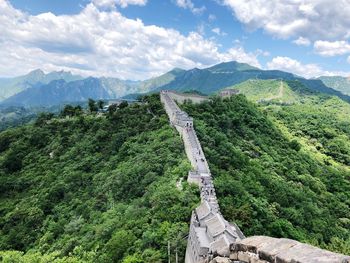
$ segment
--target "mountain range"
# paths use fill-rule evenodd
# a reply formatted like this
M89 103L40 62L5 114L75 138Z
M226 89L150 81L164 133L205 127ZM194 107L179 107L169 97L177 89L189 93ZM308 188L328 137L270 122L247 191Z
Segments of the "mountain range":
M99 78L91 77L85 78L63 71L53 72L46 74L40 70L33 71L26 75L14 78L0 79L0 100L2 105L35 106L50 106L65 103L81 101L85 101L89 98L98 99L113 99L125 97L134 98L141 94L156 92L165 89L180 91L194 90L208 95L215 93L224 88L227 88L244 82L248 80L268 80L275 79L287 81L294 81L314 92L319 92L337 96L346 101L350 101L350 83L348 79L340 77L321 77L317 79L306 79L287 72L276 70L262 70L244 63L233 62L224 62L208 68L200 69L196 68L188 70L176 68L160 76L142 81L134 81L103 77Z
M41 70L37 69L23 76L16 77L12 78L0 78L0 101L10 97L23 91L27 89L35 87L44 85L49 83L52 81L60 79L64 80L68 82L77 80L82 79L82 76L74 75L69 72L61 71L57 71L46 74Z

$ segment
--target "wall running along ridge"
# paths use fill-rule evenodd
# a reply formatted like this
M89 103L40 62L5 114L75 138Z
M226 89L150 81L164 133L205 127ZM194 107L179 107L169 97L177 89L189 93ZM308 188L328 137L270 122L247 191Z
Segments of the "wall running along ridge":
M188 94L182 94L171 91L161 91L160 96L166 112L172 125L176 128L183 140L186 154L192 165L192 169L188 175L188 182L197 184L200 188L201 200L201 204L192 213L185 259L185 263L227 263L234 262L257 263L322 263L350 263L350 257L320 249L312 246L288 239L280 239L262 236L245 237L236 224L230 223L224 219L220 211L209 167L197 136L193 126L193 118L179 108L176 102L181 103L189 100L195 103L200 103L209 99L206 97ZM224 93L222 97L227 97Z

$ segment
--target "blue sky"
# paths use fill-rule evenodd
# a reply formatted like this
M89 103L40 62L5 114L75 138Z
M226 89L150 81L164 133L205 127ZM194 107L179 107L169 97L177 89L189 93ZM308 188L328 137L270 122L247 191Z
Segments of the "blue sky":
M40 0L0 0L0 29L3 33L0 37L0 55L2 62L0 66L0 76L11 76L23 74L38 67L46 71L59 70L68 70L78 74L100 76L111 76L126 79L144 79L155 76L177 67L188 69L195 67L203 68L223 61L236 60L266 69L280 69L307 77L316 77L322 75L350 75L350 3L346 0L333 1L329 0L163 0L62 0L58 1Z

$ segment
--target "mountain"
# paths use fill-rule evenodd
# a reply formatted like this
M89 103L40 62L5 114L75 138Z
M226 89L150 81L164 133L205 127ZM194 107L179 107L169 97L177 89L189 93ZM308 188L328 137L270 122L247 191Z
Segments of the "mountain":
M233 89L238 90L240 94L244 94L248 99L256 102L267 101L273 101L283 103L293 102L297 100L298 97L292 89L291 89L286 81L271 79L273 80L266 80L253 79L245 81L229 88Z
M0 82L0 90L7 91L10 87L17 91L17 92L8 98L3 100L2 105L33 106L50 106L70 102L84 101L89 98L100 99L114 99L133 94L142 94L163 86L172 81L184 71L180 69L175 69L160 76L143 81L137 81L123 80L115 78L105 78L107 77L95 78L91 77L84 79L72 75L68 72L54 72L46 74L40 70L34 71L25 76L12 79L6 85L6 81Z
M197 68L181 72L176 76L174 80L155 90L167 89L179 91L193 90L197 90L208 95L217 92L218 90L238 84L250 79L260 79L264 80L269 79L281 79L287 81L299 81L304 86L305 86L311 90L331 95L337 96L347 101L350 101L350 97L336 90L326 86L320 79L306 79L287 72L276 70L262 70L244 63L240 63L233 61L229 62L221 63L212 67L204 69L199 69Z
M110 98L108 91L104 86L102 81L99 79L90 77L86 79L69 82L67 82L64 80L55 80L45 85L30 88L23 91L7 99L3 103L3 105L11 105L34 106L47 106L56 105L67 102L81 101L85 101L89 98L101 99L105 99Z
M163 86L169 83L174 80L177 76L183 72L184 70L176 68L162 75L143 81L138 81L122 80L115 78L107 78L103 77L101 78L102 84L108 92L110 98L119 98L133 94L139 94L148 93L148 92Z
M46 74L42 70L39 69L32 71L26 75L13 78L0 78L0 101L1 101L29 88L44 85L42 84L47 84L52 81L61 79L67 81L67 82L82 79L82 76L74 75L70 72L60 71L56 71Z
M332 76L323 76L318 78L320 80L327 86L333 89L341 92L346 95L350 95L350 77Z
M240 63L234 61L221 63L211 67L203 69L193 68L195 69L185 70L176 68L160 76L142 81L134 81L103 77L99 78L91 78L74 80L78 77L66 72L55 72L46 74L39 70L34 71L23 77L12 79L10 84L0 80L0 92L3 91L3 98L9 96L9 85L14 89L10 91L15 94L2 102L6 105L21 105L30 106L37 105L48 106L57 103L73 102L88 99L86 98L103 99L130 98L136 98L141 94L158 92L164 89L180 91L197 91L204 94L213 94L222 89L250 80L272 80L295 81L295 85L312 91L319 92L340 97L346 101L350 102L350 97L337 90L325 85L321 79L306 79L287 72L275 70L262 70L244 63ZM91 86L94 83L96 87ZM64 82L60 81L55 80L64 80Z
M11 106L9 107L0 107L0 131L2 131L10 127L14 127L22 125L36 118L36 114L37 113L32 110L22 107Z

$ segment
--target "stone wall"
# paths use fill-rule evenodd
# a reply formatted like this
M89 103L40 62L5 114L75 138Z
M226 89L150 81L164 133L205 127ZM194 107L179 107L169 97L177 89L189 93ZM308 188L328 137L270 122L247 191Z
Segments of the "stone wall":
M230 252L230 244L244 237L236 225L231 224L223 218L220 212L219 206L217 201L216 194L209 167L200 143L194 129L193 125L187 125L187 122L180 122L184 119L191 120L191 118L178 107L175 102L183 102L187 100L191 100L195 103L207 100L205 97L189 95L183 95L168 91L161 91L161 100L169 117L171 123L179 131L184 143L186 154L192 165L192 171L189 172L188 182L194 182L199 186L201 195L201 204L193 213L191 218L190 229L186 254L186 263L206 263L216 254L228 257Z
M230 259L248 263L252 262L261 263L265 263L269 262L274 263L319 263L323 262L346 263L350 263L350 256L347 256L335 253L306 244L304 244L294 240L282 238L275 238L264 236L253 236L237 242L231 245L231 250Z
M171 95L172 99L181 104L185 102L186 101L190 101L193 103L201 103L208 100L209 98L205 96L202 96L194 94L179 93L174 91L164 91Z
M193 211L190 224L190 229L185 259L185 263L278 263L350 263L350 257L320 249L312 246L288 239L281 239L263 236L256 236L245 238L238 226L225 220L221 214L216 195L209 167L193 126L192 119L184 112L179 108L175 101L182 102L191 98L195 104L207 99L205 97L189 95L183 95L168 91L161 91L161 100L168 115L171 123L179 132L184 142L186 154L192 165L192 169L189 173L188 182L195 183L199 186L201 197L201 204Z

